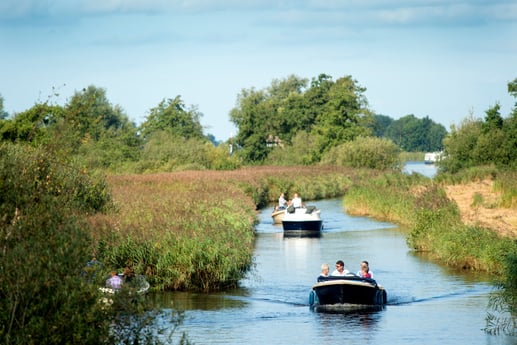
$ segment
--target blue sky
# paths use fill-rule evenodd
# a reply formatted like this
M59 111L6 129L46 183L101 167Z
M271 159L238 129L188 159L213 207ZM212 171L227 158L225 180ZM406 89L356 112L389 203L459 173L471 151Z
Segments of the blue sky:
M57 104L65 104L75 91L91 85L104 88L111 103L121 106L131 120L140 123L161 100L179 95L187 106L195 105L202 114L201 124L219 140L225 140L235 131L228 114L243 88L265 88L275 79L282 79L292 74L310 79L324 73L336 79L349 74L367 89L365 95L372 111L397 119L410 113L419 118L427 116L449 129L452 124L457 125L471 113L480 119L489 107L499 101L503 117L508 115L516 101L507 93L507 83L517 77L517 2L513 0L286 0L282 1L258 0L0 0L0 93L4 99L4 109L10 113L20 112L48 99Z

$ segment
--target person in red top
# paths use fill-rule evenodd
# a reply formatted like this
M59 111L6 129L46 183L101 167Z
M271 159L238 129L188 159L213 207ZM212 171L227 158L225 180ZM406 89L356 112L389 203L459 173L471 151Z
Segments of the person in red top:
M359 277L365 278L369 278L373 279L373 271L372 273L369 269L369 265L368 261L362 261L360 265L360 271L356 272Z

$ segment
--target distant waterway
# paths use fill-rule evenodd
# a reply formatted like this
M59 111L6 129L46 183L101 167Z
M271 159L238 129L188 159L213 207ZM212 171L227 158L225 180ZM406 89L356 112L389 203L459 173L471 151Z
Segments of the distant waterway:
M432 178L436 175L437 171L437 168L435 164L427 164L421 161L409 161L404 164L403 172L410 174L413 173L418 173L422 175L427 177Z
M168 309L172 306L185 311L185 319L180 328L196 344L244 344L248 345L283 344L350 344L415 345L427 344L456 345L461 344L508 345L517 343L515 338L488 335L483 332L489 296L494 288L489 279L482 275L448 269L411 252L407 247L405 237L393 224L375 221L369 218L348 216L344 211L341 198L308 203L321 209L324 229L319 238L285 238L281 225L273 225L270 215L272 209L264 209L259 215L260 222L256 227L256 239L254 252L255 269L241 284L240 288L222 293L199 294L187 293L163 293L151 295L158 308ZM368 260L376 279L388 291L388 303L384 310L343 314L328 314L311 311L308 304L309 292L319 273L321 263L326 262L333 266L337 259L342 259L349 270L358 271L360 260Z

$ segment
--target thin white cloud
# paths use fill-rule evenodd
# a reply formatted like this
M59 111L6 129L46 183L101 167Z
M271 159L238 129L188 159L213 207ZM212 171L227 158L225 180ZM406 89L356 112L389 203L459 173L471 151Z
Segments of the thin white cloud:
M517 5L515 1L505 0L495 0L491 1L483 0L398 0L393 1L381 0L280 0L226 0L222 1L204 0L1 0L0 5L0 18L7 19L54 18L64 15L77 17L97 15L131 14L196 13L202 13L224 11L244 11L248 10L284 13L287 19L294 14L301 13L308 15L322 13L329 15L337 13L352 15L362 13L362 17L368 16L370 20L382 21L388 24L416 24L433 20L454 22L456 20L463 22L468 18L478 18L482 20L517 20Z

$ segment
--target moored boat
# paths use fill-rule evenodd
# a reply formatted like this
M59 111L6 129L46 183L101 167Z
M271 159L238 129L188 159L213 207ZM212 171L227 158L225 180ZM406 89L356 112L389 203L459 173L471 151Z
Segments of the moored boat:
M384 288L378 284L375 280L368 278L362 278L352 274L352 275L342 277L332 276L319 278L318 283L313 286L309 298L309 303L312 308L317 311L336 312L343 312L366 309L380 309L387 303L387 294Z
M294 208L289 207L285 211L284 216L282 222L284 232L289 231L321 232L322 228L322 220L320 216L320 211L314 206L306 206L308 207Z

